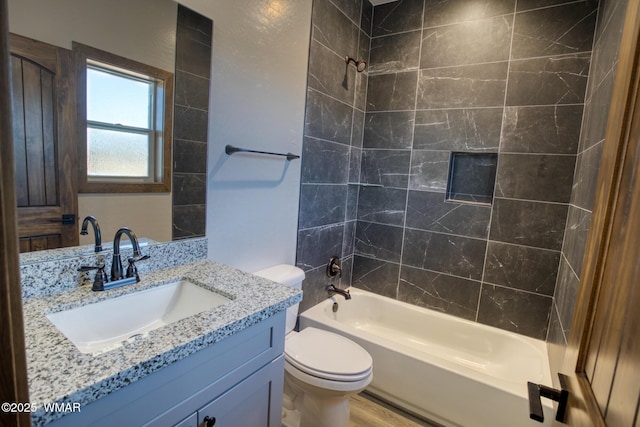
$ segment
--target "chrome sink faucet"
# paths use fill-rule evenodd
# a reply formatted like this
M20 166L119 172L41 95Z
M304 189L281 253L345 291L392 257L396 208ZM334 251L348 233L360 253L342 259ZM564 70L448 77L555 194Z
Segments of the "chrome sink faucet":
M127 227L122 227L115 234L113 242L113 255L110 280L115 281L125 278L124 274L120 252L120 242L122 234L126 234L131 242L133 249L133 256L129 260L126 277L135 277L138 281L139 279L135 262L148 259L148 255L142 255L137 237L134 232Z
M88 216L83 219L80 234L83 235L87 235L88 233L87 229L90 222L94 231L95 251L97 253L103 251L101 239L101 233L99 225L95 217L93 216Z
M351 296L348 290L344 290L337 288L332 284L330 284L326 288L330 296L332 296L337 293L338 294L342 295L346 300L350 300Z

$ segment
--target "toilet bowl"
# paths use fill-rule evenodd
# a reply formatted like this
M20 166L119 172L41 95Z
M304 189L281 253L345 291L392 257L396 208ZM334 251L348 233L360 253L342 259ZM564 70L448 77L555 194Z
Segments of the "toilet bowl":
M349 397L363 390L372 381L372 358L361 346L342 336L326 331L310 327L296 333L294 329L299 305L288 308L285 344L285 384L283 404L283 427L349 427ZM305 274L301 269L288 265L278 265L253 273L259 276L282 284L300 289Z

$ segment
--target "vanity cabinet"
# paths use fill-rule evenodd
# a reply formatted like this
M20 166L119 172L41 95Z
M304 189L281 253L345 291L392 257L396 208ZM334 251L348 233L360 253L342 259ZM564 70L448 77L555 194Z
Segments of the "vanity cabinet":
M271 426L281 426L281 415L284 369L284 345L285 311L277 314L159 370L127 386L109 394L82 408L81 412L68 415L49 424L53 426L171 426L188 427L205 426L205 417L215 418L215 426Z

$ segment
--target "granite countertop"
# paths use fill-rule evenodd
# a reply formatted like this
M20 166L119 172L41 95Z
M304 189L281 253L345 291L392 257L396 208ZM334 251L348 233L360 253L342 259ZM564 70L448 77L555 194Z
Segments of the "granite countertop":
M79 403L82 407L162 368L261 321L300 301L302 292L211 261L201 261L196 263L145 273L140 283L104 292L93 292L86 286L52 295L29 298L24 303L25 330L30 400L39 409L31 414L33 425L45 425L64 414L55 412L45 412L42 405L46 403ZM44 315L84 305L169 283L184 278L219 293L233 300L213 309L162 327L108 352L94 355L81 353Z

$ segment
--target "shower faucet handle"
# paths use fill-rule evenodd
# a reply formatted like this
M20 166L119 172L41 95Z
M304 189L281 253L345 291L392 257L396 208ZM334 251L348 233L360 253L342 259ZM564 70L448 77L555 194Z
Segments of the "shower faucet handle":
M330 258L326 268L326 275L331 278L336 276L337 274L340 279L342 275L342 272L340 260L338 256L332 256Z

